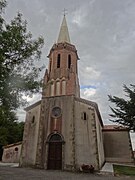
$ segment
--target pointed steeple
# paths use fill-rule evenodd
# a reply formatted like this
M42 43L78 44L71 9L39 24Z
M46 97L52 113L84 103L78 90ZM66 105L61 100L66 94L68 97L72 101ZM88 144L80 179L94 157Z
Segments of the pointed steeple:
M64 15L63 20L61 26L58 38L57 43L66 42L70 43L70 39L67 25L65 14Z

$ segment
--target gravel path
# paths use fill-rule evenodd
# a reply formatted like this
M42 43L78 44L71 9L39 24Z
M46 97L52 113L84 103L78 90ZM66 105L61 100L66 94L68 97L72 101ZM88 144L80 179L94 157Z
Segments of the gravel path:
M110 175L101 175L95 174L79 173L65 172L61 171L43 170L27 168L9 167L0 167L0 180L135 180L135 177L114 177Z

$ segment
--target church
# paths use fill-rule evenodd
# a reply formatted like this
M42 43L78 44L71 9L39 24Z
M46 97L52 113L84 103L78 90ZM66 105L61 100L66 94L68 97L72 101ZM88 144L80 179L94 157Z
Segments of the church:
M131 142L129 135L129 131L124 128L105 128L98 107L97 103L81 98L80 95L80 89L78 75L78 63L79 57L75 46L71 43L67 24L65 15L64 15L57 42L52 47L48 56L49 61L48 64L48 69L46 69L43 80L42 99L26 108L26 116L22 147L20 161L20 166L25 167L29 166L34 167L48 169L56 169L73 171L79 169L83 164L87 165L91 165L97 170L101 169L106 160L113 161L133 163ZM120 138L125 136L125 138Z

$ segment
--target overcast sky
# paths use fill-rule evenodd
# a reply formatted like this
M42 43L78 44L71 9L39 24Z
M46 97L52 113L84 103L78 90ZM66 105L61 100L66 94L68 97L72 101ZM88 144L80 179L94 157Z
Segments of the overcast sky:
M28 23L28 30L32 32L34 39L40 35L44 37L45 43L44 47L42 50L42 55L41 64L48 65L48 61L47 56L51 47L57 40L61 22L63 17L63 10L65 7L68 11L66 17L71 41L76 47L80 58L79 65L79 77L81 88L81 97L97 102L104 122L106 124L110 123L108 120L110 111L109 107L110 103L109 104L107 94L115 95L121 97L125 96L122 90L123 84L129 85L130 84L135 84L135 37L135 0L67 0L7 0L8 4L5 14L7 20L12 20L18 11L22 13L24 18ZM20 110L18 115L20 120L24 119L25 112ZM40 95L39 95L30 100L30 104L40 99Z

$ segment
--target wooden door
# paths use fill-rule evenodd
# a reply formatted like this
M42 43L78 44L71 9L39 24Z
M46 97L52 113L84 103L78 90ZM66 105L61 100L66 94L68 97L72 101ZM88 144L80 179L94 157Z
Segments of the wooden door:
M50 142L49 144L48 159L48 169L51 169L58 170L62 169L62 142Z

